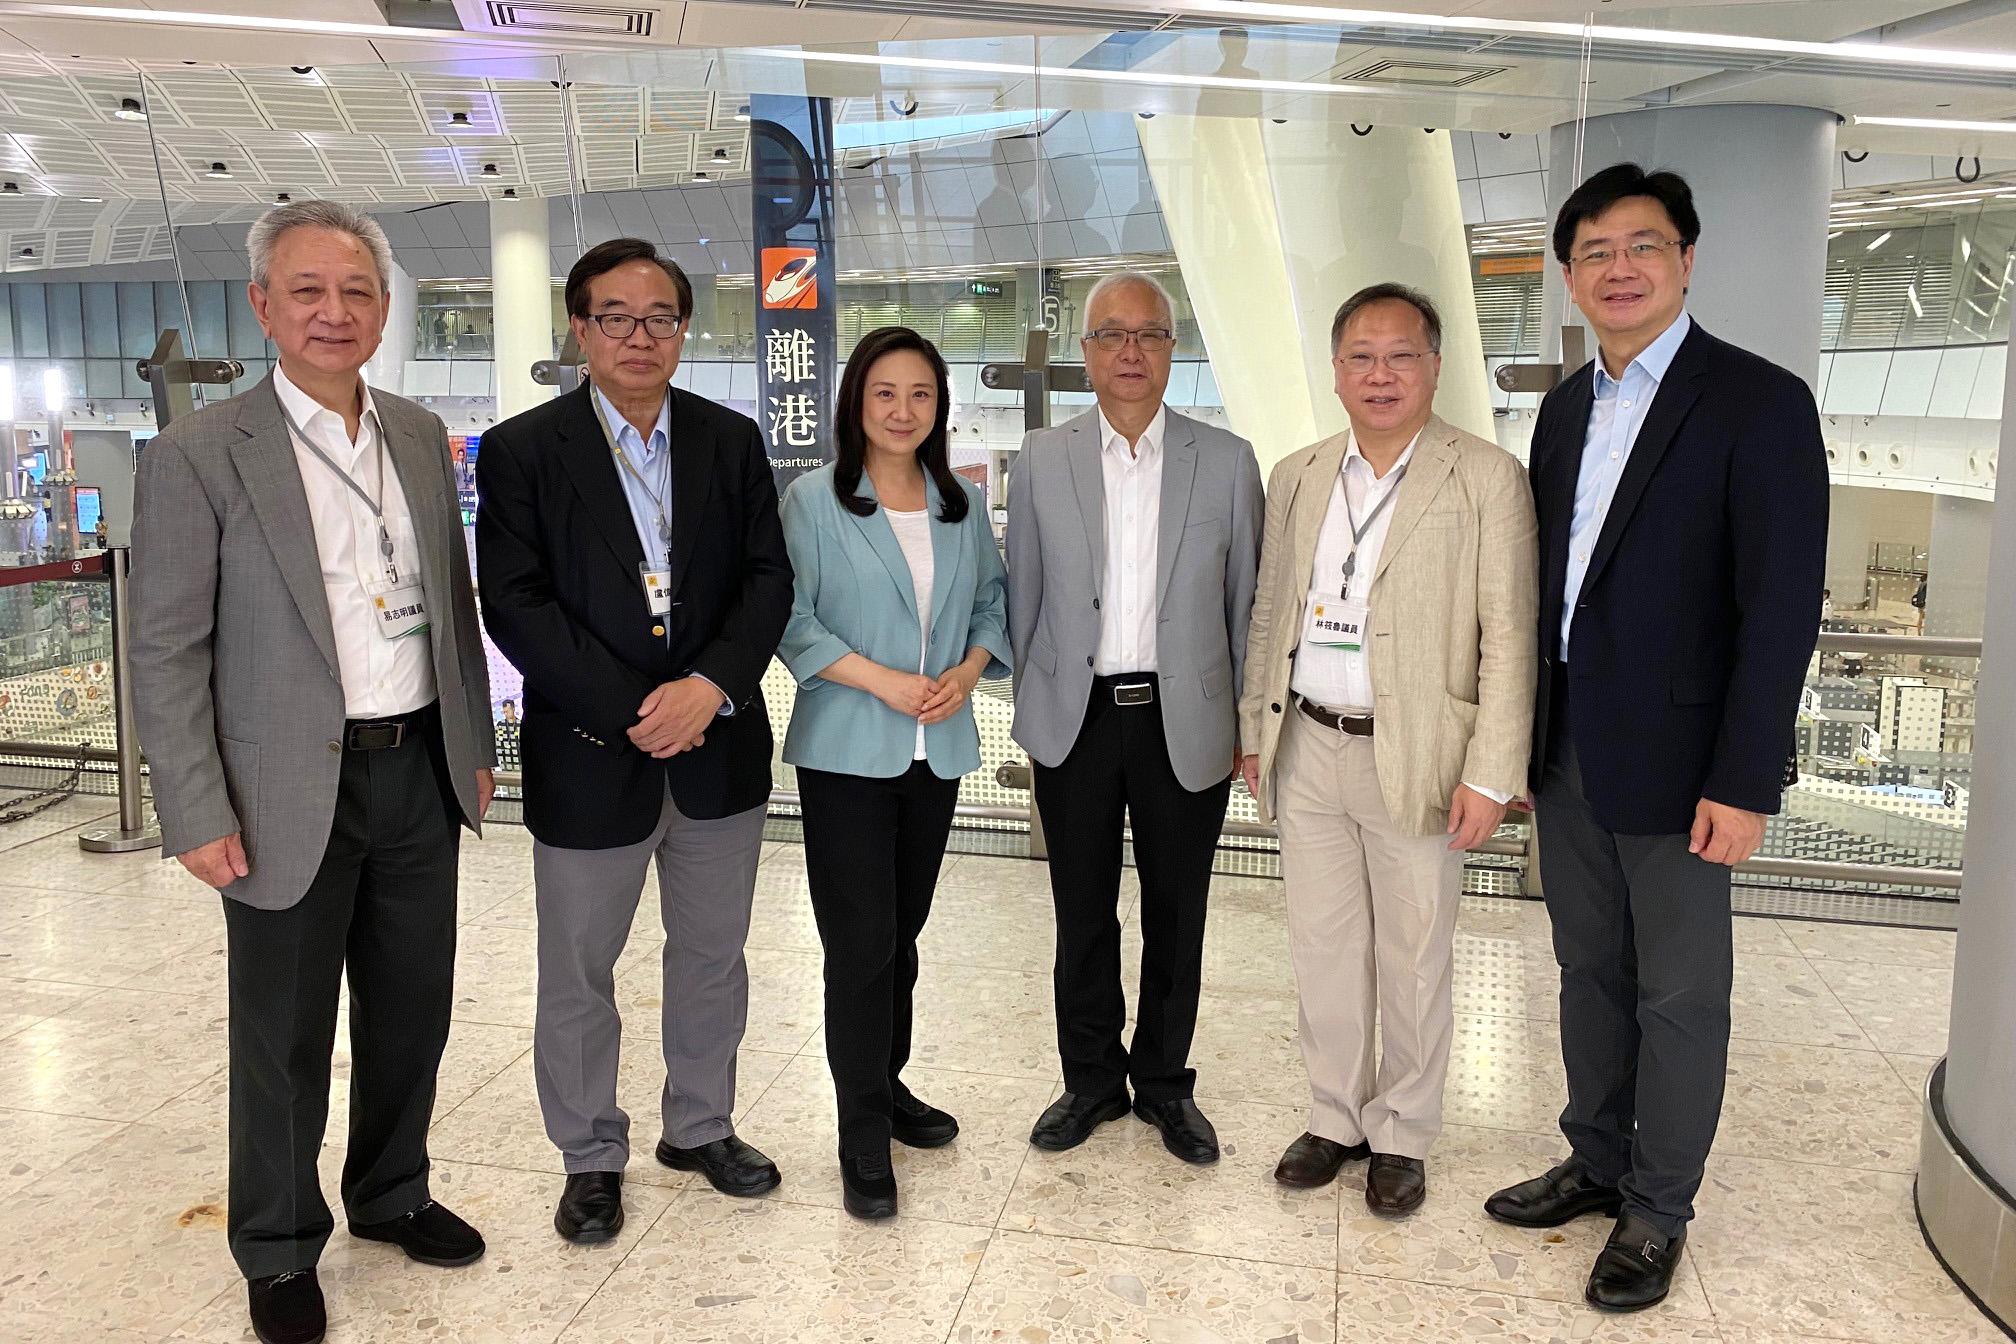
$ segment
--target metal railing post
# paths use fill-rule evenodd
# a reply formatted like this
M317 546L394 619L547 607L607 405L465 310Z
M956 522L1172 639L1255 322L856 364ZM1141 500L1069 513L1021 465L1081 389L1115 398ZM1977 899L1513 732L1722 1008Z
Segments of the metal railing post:
M112 670L118 799L118 825L85 830L79 837L80 849L96 853L126 853L159 847L161 840L158 826L147 822L142 794L140 746L136 730L130 662L130 549L121 547L106 552L112 634Z

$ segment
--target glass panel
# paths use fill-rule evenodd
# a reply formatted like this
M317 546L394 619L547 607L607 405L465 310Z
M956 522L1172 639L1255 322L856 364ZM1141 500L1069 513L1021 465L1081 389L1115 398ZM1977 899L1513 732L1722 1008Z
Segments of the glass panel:
M95 282L82 285L82 318L85 354L98 357L115 358L121 354L117 288L112 282Z
M80 357L85 353L83 335L80 287L74 283L53 283L46 286L46 298L50 331L50 353L62 357Z

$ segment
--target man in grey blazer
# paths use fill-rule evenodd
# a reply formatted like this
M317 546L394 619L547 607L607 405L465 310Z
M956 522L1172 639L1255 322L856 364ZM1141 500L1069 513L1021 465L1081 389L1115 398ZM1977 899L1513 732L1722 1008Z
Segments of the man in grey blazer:
M345 206L307 200L270 211L250 229L251 306L280 355L278 369L255 389L170 424L140 455L134 530L133 666L136 706L166 852L225 896L230 1022L229 1243L247 1283L253 1329L266 1344L303 1344L323 1337L325 1310L314 1268L334 1225L317 1178L342 982L350 986L351 1102L341 1189L352 1236L393 1243L423 1264L466 1265L484 1254L481 1235L429 1198L426 1134L451 1010L459 827L477 828L490 802L495 757L486 667L444 425L431 411L365 385L359 371L378 346L387 316L391 251L377 223Z
M1247 442L1164 407L1174 341L1173 307L1166 291L1149 275L1123 271L1101 281L1087 298L1083 348L1098 407L1063 425L1029 434L1012 471L1007 538L1016 701L1013 734L1033 758L1035 799L1046 833L1058 932L1053 986L1066 1092L1037 1122L1030 1141L1049 1151L1069 1150L1130 1108L1159 1130L1170 1152L1195 1164L1217 1160L1217 1135L1193 1101L1195 1075L1186 1062L1195 1024L1211 863L1238 760L1236 712L1261 538L1263 498L1256 456ZM1125 1047L1118 905L1124 820L1130 817L1140 884L1144 941L1136 1031Z

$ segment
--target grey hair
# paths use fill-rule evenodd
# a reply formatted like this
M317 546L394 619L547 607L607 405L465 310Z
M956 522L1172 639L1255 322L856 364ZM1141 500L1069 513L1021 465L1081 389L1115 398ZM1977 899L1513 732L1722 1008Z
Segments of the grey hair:
M1352 318L1362 309L1375 303L1390 301L1402 302L1415 308L1423 320L1431 353L1440 353L1443 333L1441 316L1434 302L1421 290L1396 282L1382 282L1361 289L1345 301L1336 312L1331 328L1331 347L1334 352Z
M1132 285L1144 286L1155 294L1173 329L1175 320L1174 301L1168 289L1154 275L1138 270L1123 270L1108 274L1095 283L1086 298L1083 309L1085 321L1089 324L1091 315L1101 298L1113 290Z
M394 261L389 241L382 227L365 212L345 204L323 200L303 200L271 208L251 225L246 238L252 281L263 289L267 287L273 254L282 236L295 228L320 228L348 234L358 239L372 257L383 292L389 293Z

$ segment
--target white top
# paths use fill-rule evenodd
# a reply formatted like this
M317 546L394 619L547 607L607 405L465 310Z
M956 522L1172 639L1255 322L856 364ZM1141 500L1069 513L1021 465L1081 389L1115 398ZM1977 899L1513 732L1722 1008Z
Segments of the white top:
M379 718L418 710L437 699L431 637L384 638L378 631L368 584L382 586L386 578L378 541L378 519L357 495L289 431L307 499L334 635L347 718ZM288 416L318 447L381 504L402 582L418 582L420 563L410 507L388 453L383 458L385 481L379 480L383 431L368 387L360 380L362 413L355 442L347 439L343 417L300 390L277 365L273 373L275 390Z
M1398 500L1380 509L1381 502L1398 487L1402 470L1411 460L1418 434L1383 477L1376 476L1352 434L1317 540L1309 588L1335 598L1343 585L1343 566L1352 549L1352 517L1363 523L1375 508L1379 510L1358 546L1350 600L1367 603L1369 628L1369 594ZM1363 716L1373 713L1374 695L1367 652L1311 644L1305 637L1298 645L1290 686L1294 693L1339 713Z
M1098 675L1158 670L1157 628L1158 624L1157 564L1166 410L1160 407L1134 447L1098 412L1104 492L1105 557L1101 594L1101 630L1093 668Z
M920 633L920 652L917 671L921 675L929 675L924 660L928 647L935 571L929 510L897 511L883 506L884 510L910 570L919 615ZM920 720L917 730L913 760L926 760L924 728Z

